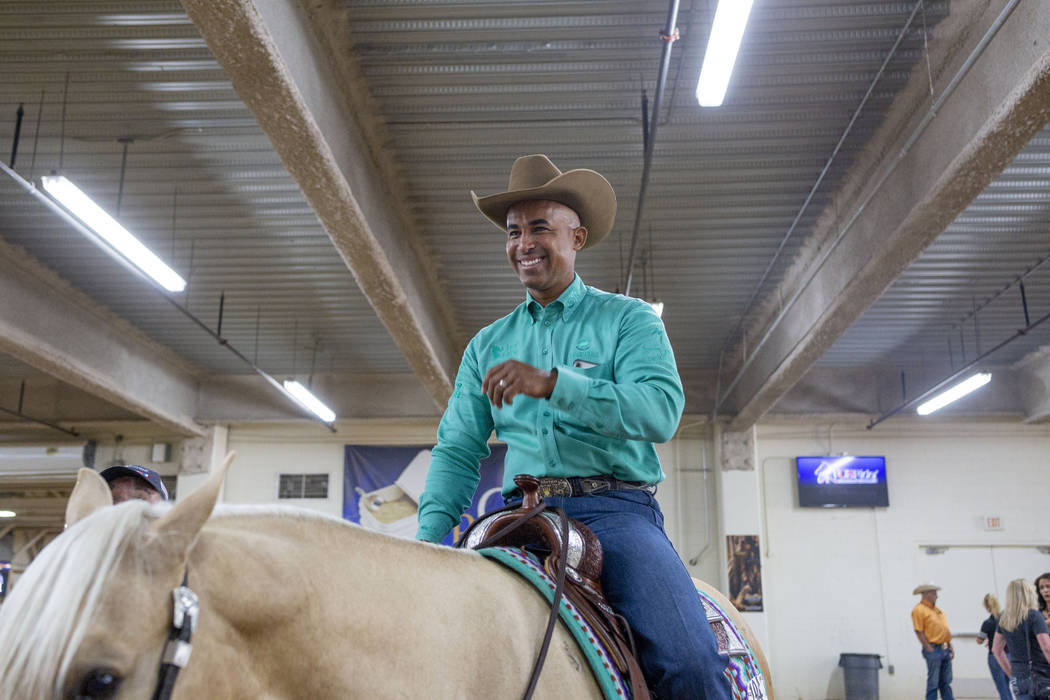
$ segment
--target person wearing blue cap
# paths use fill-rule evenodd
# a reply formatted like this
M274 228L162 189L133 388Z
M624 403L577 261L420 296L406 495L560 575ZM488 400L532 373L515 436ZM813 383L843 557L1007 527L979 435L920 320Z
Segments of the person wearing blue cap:
M99 475L109 484L114 504L134 499L144 500L150 503L155 503L168 500L167 490L159 474L152 470L138 465L116 465L103 470Z

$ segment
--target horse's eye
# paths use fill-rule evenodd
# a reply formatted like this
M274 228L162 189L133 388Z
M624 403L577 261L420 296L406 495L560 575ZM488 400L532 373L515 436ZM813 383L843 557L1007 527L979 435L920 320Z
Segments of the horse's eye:
M110 671L102 669L94 669L86 674L82 680L76 696L76 700L94 700L114 697L120 684L120 678Z

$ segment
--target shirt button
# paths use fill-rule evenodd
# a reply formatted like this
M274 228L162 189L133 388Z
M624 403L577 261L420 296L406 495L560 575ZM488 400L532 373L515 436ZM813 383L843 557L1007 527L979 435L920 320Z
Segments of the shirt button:
M547 428L543 428L542 430L542 434L547 435L549 431L548 430Z
M546 355L549 351L549 348L543 348L542 350L542 354Z
M544 411L543 414L543 416L548 417L552 416L550 411Z
M544 325L546 326L550 326L551 325L551 321L547 320L548 321L544 321Z

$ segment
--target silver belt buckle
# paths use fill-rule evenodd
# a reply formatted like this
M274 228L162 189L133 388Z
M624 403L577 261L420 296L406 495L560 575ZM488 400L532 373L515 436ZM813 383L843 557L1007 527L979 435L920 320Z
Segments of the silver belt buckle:
M546 477L540 480L540 496L547 498L554 496L572 496L572 491L571 486L567 479L552 477Z

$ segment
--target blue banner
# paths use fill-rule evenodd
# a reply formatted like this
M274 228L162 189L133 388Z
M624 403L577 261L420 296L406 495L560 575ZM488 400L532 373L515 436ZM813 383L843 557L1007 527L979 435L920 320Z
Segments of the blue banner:
M430 446L368 446L346 445L345 449L343 517L371 530L405 538L413 538L417 528L418 499L422 492L430 459ZM462 534L478 517L503 505L501 494L503 468L506 445L493 445L491 455L481 463L480 482L469 509L462 517L460 522L444 540L444 544L455 544Z

